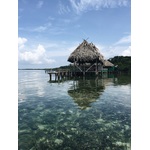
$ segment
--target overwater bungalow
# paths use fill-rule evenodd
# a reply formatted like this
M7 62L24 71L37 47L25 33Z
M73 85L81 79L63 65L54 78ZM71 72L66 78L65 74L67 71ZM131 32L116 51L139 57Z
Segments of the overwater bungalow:
M84 74L95 73L97 76L99 73L106 72L107 72L115 66L110 62L104 59L104 56L100 53L98 48L92 43L89 43L85 40L83 40L83 41L70 55L68 59L68 61L72 63L75 68L75 72L77 72L79 74L86 75Z
M92 43L88 43L86 40L82 40L84 41L72 52L68 58L68 60L71 64L69 65L72 66L73 66L73 70L72 67L69 69L58 69L57 71L53 72L51 71L47 73L50 75L50 82L52 78L52 75L55 75L55 79L56 81L65 78L63 77L77 76L94 75L92 74L97 75L105 73L107 74L114 71L114 65L110 62L104 59L104 56L100 53L98 48Z

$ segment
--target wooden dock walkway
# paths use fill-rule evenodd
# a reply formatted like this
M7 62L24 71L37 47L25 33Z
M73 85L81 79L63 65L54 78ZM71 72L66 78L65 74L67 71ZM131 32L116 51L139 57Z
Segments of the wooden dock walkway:
M51 70L53 69L50 70L45 70L45 73L49 74L50 80L48 81L53 82L59 82L70 79L70 78L75 77L80 77L85 75L86 73L86 76L93 76L95 75L95 71L86 72L84 75L83 72L79 71L72 70L66 69ZM110 73L106 72L108 71L104 69L104 70L99 71L97 75L100 76L102 76Z
M61 70L63 69L55 71L51 70L47 70L45 71L48 75L49 73L50 81L55 80L53 81L58 81L66 78L71 77L73 76L73 72L66 69ZM52 77L53 75L53 79Z

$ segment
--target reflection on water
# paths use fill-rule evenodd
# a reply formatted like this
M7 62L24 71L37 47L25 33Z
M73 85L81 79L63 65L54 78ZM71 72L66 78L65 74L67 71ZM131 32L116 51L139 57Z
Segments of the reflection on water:
M83 79L67 80L60 83L52 83L46 82L50 79L48 75L41 71L19 71L19 81L18 98L19 102L18 107L18 150L25 150L29 149L34 150L83 150L85 149L90 150L130 150L131 128L131 113L130 111L131 107L130 98L131 94L130 89L130 77L124 77L120 76L111 78L107 78L99 79L101 78Z
M74 81L72 86L69 88L68 93L73 99L75 103L77 103L80 108L83 109L87 109L85 108L90 107L90 103L95 102L99 97L103 91L105 87L104 88L104 84L103 80L94 79L90 80L89 79L85 80L86 79L79 79L81 80L76 80Z
M127 75L129 76L121 75L119 76L117 76L119 77L115 79L117 79L115 83L116 85L120 85L118 84L122 85L126 85L131 83L131 76Z

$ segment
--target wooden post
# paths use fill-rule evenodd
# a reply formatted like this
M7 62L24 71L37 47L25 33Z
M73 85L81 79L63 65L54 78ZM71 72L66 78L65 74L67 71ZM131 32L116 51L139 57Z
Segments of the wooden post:
M102 71L102 78L103 76L103 66L101 67L102 69L101 68Z
M51 82L51 73L49 73L50 79Z
M60 72L58 72L58 80L60 80Z
M83 76L85 76L85 71L83 71Z
M55 73L55 82L57 79L57 73Z
M96 58L96 65L95 72L97 76L98 74L98 63Z
M83 65L83 76L85 76L85 62Z
M75 75L75 60L74 63L74 70L73 68L74 72L74 77Z

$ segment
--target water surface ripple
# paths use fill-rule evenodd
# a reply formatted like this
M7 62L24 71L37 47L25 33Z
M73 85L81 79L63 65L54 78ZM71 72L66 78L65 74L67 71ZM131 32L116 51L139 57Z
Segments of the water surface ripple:
M130 150L131 144L131 90L130 77L126 76L122 76L102 79L99 78L66 80L58 83L53 83L49 82L49 76L43 71L35 71L19 70L18 75L18 124L18 149L21 150Z

